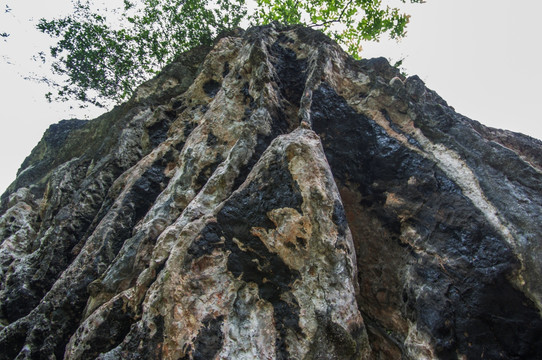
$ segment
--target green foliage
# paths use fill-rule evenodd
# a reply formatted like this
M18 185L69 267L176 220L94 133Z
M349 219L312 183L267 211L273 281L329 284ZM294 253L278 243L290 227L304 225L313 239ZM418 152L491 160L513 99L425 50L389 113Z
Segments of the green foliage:
M208 0L140 0L137 4L131 0L124 0L123 7L108 14L100 14L93 10L89 1L76 1L74 13L64 18L51 20L41 19L37 26L40 31L58 39L57 44L50 48L50 54L53 59L52 68L54 73L67 76L67 81L62 84L54 84L59 92L53 99L60 100L76 99L103 107L102 99L122 101L131 95L136 86L154 74L179 54L195 46L203 44L211 44L214 36L221 31L236 28L246 12L243 8L244 0L220 1L213 8ZM50 92L46 97L51 101L53 97ZM118 18L111 21L107 15Z
M153 75L179 54L198 45L211 44L213 39L219 32L237 27L243 19L249 19L254 24L265 24L275 21L286 24L302 24L319 29L344 45L354 57L359 58L362 41L379 39L382 34L387 33L393 38L403 37L410 16L401 13L397 8L384 7L379 0L256 0L257 10L248 17L244 0L123 0L123 6L109 13L92 9L90 0L74 0L75 12L65 18L49 20L41 19L37 27L41 31L57 39L57 44L49 49L53 59L52 68L54 73L66 76L67 82L56 85L58 92L54 99L61 100L75 99L103 106L102 99L121 101L129 97L139 84ZM424 0L408 0L412 3L420 3ZM54 97L50 92L46 97L51 101Z
M378 40L382 34L389 33L391 38L402 38L406 33L406 27L409 21L409 15L401 13L398 8L383 7L381 0L257 0L259 9L254 18L264 24L274 21L289 24L296 24L301 23L319 29L346 47L348 52L352 54L355 58L359 58L363 41ZM411 3L423 3L425 0L410 0ZM404 4L407 0L401 0Z

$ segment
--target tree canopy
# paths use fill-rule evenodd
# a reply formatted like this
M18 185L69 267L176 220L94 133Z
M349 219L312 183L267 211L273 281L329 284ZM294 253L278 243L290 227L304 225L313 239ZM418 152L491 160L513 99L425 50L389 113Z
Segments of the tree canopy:
M286 24L302 24L319 29L339 42L354 56L359 57L362 41L377 40L386 33L393 38L404 37L409 17L398 9L382 5L381 0L255 0L256 10L248 11L244 0L124 0L119 8L107 11L96 9L90 0L74 0L74 13L62 18L48 20L42 18L36 27L41 31L59 40L50 49L53 73L64 75L65 83L52 83L56 89L57 94L47 93L48 99L65 100L74 99L100 106L104 105L104 100L121 101L129 97L138 85L151 77L179 54L198 45L211 44L214 37L220 32L233 29L243 24L259 25L276 21ZM424 0L409 0L412 3L420 3ZM45 60L47 56L42 53L41 58ZM405 3L407 0L394 0Z

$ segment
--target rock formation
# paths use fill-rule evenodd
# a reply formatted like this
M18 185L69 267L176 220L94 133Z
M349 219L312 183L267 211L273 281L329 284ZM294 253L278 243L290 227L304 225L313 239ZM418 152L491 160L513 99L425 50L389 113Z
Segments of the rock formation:
M323 34L306 28L272 25L221 35L213 47L199 47L180 56L155 78L142 85L129 102L92 121L68 120L51 126L19 170L18 177L3 196L0 211L0 359L538 359L542 358L542 142L523 135L489 128L458 114L416 76L405 78L384 59L355 61Z

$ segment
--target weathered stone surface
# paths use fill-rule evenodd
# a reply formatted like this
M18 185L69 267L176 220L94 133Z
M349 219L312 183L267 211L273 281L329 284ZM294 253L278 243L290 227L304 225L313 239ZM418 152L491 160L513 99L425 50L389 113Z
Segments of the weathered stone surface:
M0 212L0 359L60 358L73 359L404 359L534 359L542 357L542 244L542 143L522 135L489 128L458 114L416 76L405 79L383 59L355 61L321 33L304 28L273 25L221 35L213 48L200 47L179 57L156 78L141 86L129 102L90 122L70 120L52 126L21 167L17 178L2 197Z

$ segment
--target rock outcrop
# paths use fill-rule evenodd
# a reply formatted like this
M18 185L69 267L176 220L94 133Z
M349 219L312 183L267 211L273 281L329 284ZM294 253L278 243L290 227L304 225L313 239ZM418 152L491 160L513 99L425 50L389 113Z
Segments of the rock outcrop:
M0 211L0 359L453 359L542 359L542 142L519 134L489 128L458 114L416 76L405 78L384 59L355 61L323 34L306 28L272 25L221 35L213 47L200 47L182 55L152 80L142 85L130 101L89 122L70 120L51 126L19 171L18 177L3 196Z

